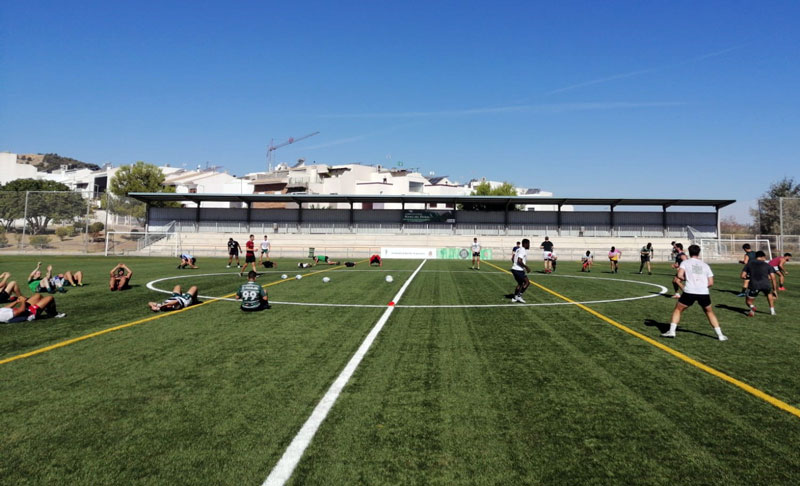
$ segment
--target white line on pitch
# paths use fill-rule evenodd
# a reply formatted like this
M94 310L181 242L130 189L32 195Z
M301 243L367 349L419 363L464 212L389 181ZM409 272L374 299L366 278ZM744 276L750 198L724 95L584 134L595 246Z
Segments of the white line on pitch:
M394 310L394 305L389 305L348 363L320 401L264 482L262 486L283 486L289 479L311 441L345 386ZM424 259L397 293L392 302L397 303L411 282L426 262Z

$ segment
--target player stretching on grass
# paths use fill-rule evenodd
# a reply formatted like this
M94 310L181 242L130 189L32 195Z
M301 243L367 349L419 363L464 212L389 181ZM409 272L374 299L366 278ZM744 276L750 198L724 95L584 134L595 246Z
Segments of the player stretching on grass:
M248 265L252 266L252 271L257 273L256 263L255 250L254 235L249 235L249 239L246 243L246 249L245 266L241 270L239 274L241 277L243 274L243 272L247 270Z
M472 256L472 269L480 270L480 258L481 246L476 236L471 244ZM477 264L477 269L476 267Z
M37 293L29 298L20 296L12 303L0 308L0 322L16 322L31 321L45 317L62 318L67 314L57 312L54 296L43 296Z
M682 262L688 259L686 255L683 250L683 245L680 243L675 243L673 248L677 252L674 258L675 262L672 264L672 268L679 269ZM671 298L678 299L681 297L681 293L684 289L684 285L682 280L678 274L678 270L676 270L676 275L673 279L674 294Z
M766 262L766 254L762 251L756 251L754 259L749 261L742 271L741 276L744 280L746 276L748 280L748 288L746 300L749 310L746 315L749 317L754 317L756 308L754 304L754 300L762 291L767 298L770 308L770 314L775 316L775 301L777 297L777 292L776 271L770 264Z
M196 263L196 259L190 254L186 253L179 254L180 264L176 267L179 269L185 269L187 266L193 269L197 269Z
M522 239L522 246L518 248L515 254L515 260L511 268L511 271L517 283L512 300L510 301L514 302L525 303L525 300L521 297L530 284L527 274L531 271L527 264L527 252L530 247L530 243L528 239Z
M19 286L16 281L9 281L10 277L10 272L3 272L0 276L0 303L4 303L11 302L18 298L22 295Z
M785 282L785 275L788 275L788 272L785 268L784 264L791 260L792 254L790 253L786 253L781 257L776 257L769 261L769 265L775 270L780 281L780 285L778 286L778 290L782 291L786 290L784 286Z
M263 288L263 287L255 282L258 274L251 270L248 274L248 281L240 286L236 295L236 299L242 301L240 307L242 311L250 312L263 310L270 308L267 292Z
M187 292L183 293L180 285L177 285L173 288L172 295L161 303L151 302L148 303L149 308L154 312L179 310L190 306L198 302L197 297L198 290L197 286L190 287Z
M374 254L370 257L369 262L370 267L371 266L376 265L382 268L382 260L379 254Z
M660 336L670 338L676 338L676 330L681 318L682 313L695 302L698 302L703 309L710 324L714 329L720 342L729 339L723 334L716 316L712 309L709 288L713 286L713 274L710 268L706 263L699 259L700 249L699 245L690 245L689 250L690 258L681 262L676 277L685 280L684 292L677 302L672 314L669 331Z
M313 256L313 262L312 266L322 263L330 265L339 265L339 261L333 261L327 256L323 255Z
M234 240L233 238L229 238L227 245L228 250L229 258L226 268L230 268L232 264L233 259L236 258L236 264L237 268L241 268L241 266L239 258L239 254L241 250L241 247L238 241Z
M110 276L109 287L111 291L121 290L120 291L130 288L128 285L132 277L133 271L123 263L119 262L110 272Z
M622 252L613 246L612 246L608 254L608 256L610 263L611 273L618 273L619 267L619 261L621 257Z

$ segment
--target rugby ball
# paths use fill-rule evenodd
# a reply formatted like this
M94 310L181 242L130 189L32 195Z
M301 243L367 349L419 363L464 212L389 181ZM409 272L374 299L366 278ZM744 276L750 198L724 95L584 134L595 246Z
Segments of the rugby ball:
M282 274L281 277L281 279L286 279L289 277L285 274Z
M329 277L325 277L322 279L323 283L327 283L330 282L330 278Z
M393 282L393 277L391 275L387 275L385 279L386 281L386 282L390 283Z
M302 275L298 274L295 278L298 280L302 279Z

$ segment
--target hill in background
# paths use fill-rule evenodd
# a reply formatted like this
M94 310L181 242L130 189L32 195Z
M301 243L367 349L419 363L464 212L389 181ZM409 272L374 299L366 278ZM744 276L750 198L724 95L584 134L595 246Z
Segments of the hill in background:
M57 154L19 154L17 157L17 163L22 164L27 164L36 166L39 171L52 172L59 169L63 166L67 166L68 169L74 169L87 168L93 170L101 169L98 165L84 162L71 158L61 156Z

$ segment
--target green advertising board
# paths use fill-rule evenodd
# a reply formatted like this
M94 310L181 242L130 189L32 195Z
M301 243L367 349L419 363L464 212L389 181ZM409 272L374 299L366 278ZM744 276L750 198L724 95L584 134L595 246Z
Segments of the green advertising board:
M453 222L455 221L453 211L438 211L416 210L405 210L403 213L403 223L442 223Z
M467 248L437 248L437 259L464 260L471 259L471 250ZM492 260L492 251L489 247L481 250L481 260Z

